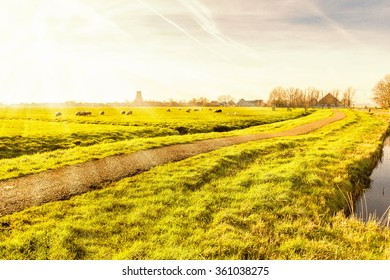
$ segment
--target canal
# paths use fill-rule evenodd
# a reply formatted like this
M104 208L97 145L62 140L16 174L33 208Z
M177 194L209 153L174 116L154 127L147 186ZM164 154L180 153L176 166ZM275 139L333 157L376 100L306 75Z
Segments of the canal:
M381 160L373 171L370 177L371 181L370 187L366 189L364 193L357 201L355 205L355 213L357 217L365 221L374 218L381 221L384 225L390 223L390 184L390 136L384 142L383 154Z

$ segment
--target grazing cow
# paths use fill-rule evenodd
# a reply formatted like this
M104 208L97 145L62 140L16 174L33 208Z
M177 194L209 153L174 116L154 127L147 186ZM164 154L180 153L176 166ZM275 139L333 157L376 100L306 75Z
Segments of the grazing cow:
M194 109L194 111L199 111L199 109Z
M60 112L56 112L55 115L57 117L62 116L62 113Z
M213 112L215 113L222 113L222 109L218 109Z
M188 109L184 112L190 113L191 109Z
M104 115L105 113L106 112L102 111L101 110L100 115Z
M171 110L169 109L165 110L168 112L171 112Z
M132 115L132 111L130 110L125 114L128 115Z
M125 111L121 111L121 115L125 115L127 113Z

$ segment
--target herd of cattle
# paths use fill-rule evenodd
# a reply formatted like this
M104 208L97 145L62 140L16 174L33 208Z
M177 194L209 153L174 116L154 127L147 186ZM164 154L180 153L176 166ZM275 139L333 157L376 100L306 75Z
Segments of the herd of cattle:
M78 111L74 114L77 116L91 116L93 112L89 111ZM132 110L128 110L130 111L120 111L121 115L131 115L133 114ZM62 112L57 112L56 111L55 116L58 117L62 116ZM222 113L222 109L217 109L213 111L215 112L213 113ZM106 112L102 111L98 114L101 115L101 116L105 114L105 113ZM184 112L190 113L191 111L191 109L186 109L186 111ZM167 109L166 111L171 113L171 109ZM199 109L193 109L193 111L199 111ZM181 110L181 108L177 109L180 110ZM211 108L208 110L212 110ZM235 115L237 114L235 113L234 113ZM202 108L201 110L203 110Z

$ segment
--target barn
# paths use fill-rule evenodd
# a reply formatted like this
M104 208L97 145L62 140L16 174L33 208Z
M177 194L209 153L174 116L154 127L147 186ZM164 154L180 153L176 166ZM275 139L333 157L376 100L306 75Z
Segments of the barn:
M318 102L318 106L323 107L342 107L342 103L333 95L330 93L329 93Z
M263 100L247 100L241 99L237 102L236 106L241 107L258 107L263 105Z

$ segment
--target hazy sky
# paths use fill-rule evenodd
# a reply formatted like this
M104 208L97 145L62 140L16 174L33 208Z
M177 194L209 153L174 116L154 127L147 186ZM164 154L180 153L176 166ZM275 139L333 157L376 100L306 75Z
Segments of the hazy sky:
M390 72L390 3L386 0L167 0L0 0L0 103L37 102L52 102L69 100L99 102L134 100L136 90L142 90L144 99L167 100L171 98L183 100L203 96L214 100L220 95L229 94L237 99L268 99L269 92L276 86L306 88L311 86L328 91L336 88L342 90L350 86L356 89L358 102L370 98L372 89L377 82Z

